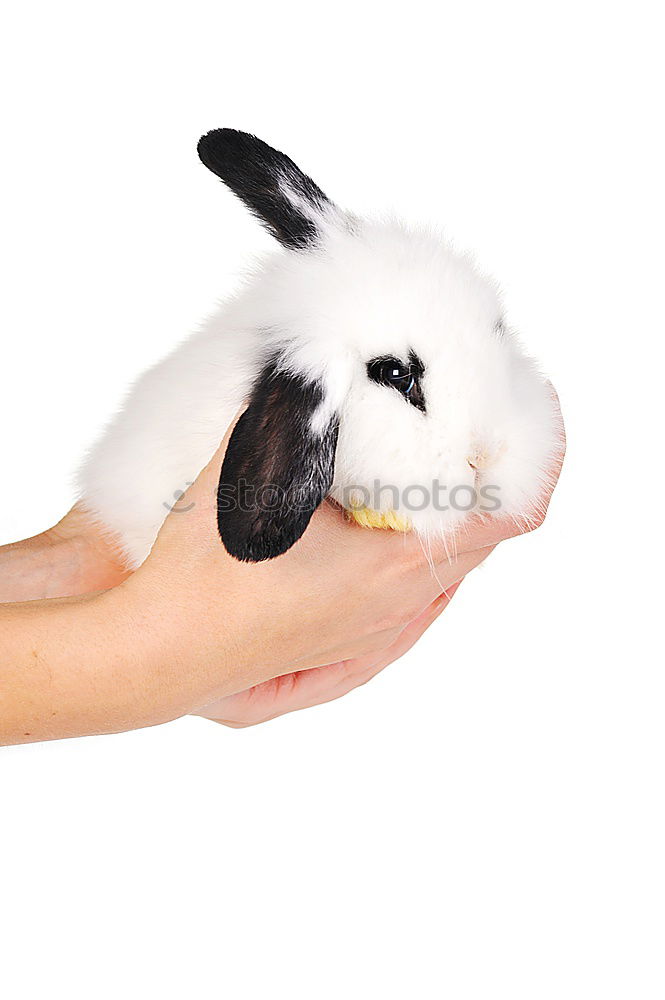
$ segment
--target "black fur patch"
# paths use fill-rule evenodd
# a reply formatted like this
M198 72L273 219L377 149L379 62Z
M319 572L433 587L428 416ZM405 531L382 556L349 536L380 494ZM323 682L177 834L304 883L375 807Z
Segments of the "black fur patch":
M273 358L265 367L254 388L248 408L241 416L232 434L223 463L218 491L218 529L228 553L243 561L260 561L273 558L287 551L303 534L314 511L326 497L332 483L339 421L333 420L320 438L309 429L312 415L324 398L320 384L279 371Z
M199 140L198 152L202 162L222 180L249 208L283 245L291 249L303 249L315 243L319 235L313 215L319 215L332 204L320 189L289 157L252 135L231 129L218 129L208 133ZM298 204L299 198L311 209L311 214ZM289 198L290 190L296 195L294 199Z
M368 362L366 366L367 374L370 379L380 385L384 385L398 391L406 401L422 412L426 412L425 398L422 389L421 381L425 371L424 364L414 351L410 349L407 363L388 355L377 357Z
M424 395L422 391L421 381L425 371L424 364L418 355L412 350L409 351L409 362L415 377L415 384L413 389L409 396L409 402L422 412L426 412L426 408Z

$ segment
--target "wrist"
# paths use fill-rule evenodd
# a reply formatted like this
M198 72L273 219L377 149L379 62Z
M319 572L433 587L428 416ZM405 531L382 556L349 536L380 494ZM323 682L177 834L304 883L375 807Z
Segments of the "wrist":
M55 567L60 565L63 555L68 562L72 554L70 544L66 550L46 533L39 535L25 540L0 547L0 603L36 600L48 596L49 582L53 579Z
M226 612L222 623L217 615L212 626L211 617L201 608L192 606L195 602L184 581L175 587L149 573L140 570L119 586L94 597L87 611L100 637L100 647L120 650L114 669L125 686L131 692L131 710L135 720L134 728L159 724L189 714L204 705L233 691L233 676L245 673L243 649L243 625L232 609L233 602L223 598Z
M162 663L156 632L143 609L134 602L134 596L119 589L96 595L39 602L5 604L0 609L0 745L124 731L169 721L188 711L187 693L175 682L179 679L170 662Z
M85 594L115 586L128 575L117 551L85 512L75 506L57 525L36 536L0 547L0 603L23 602Z
M167 615L162 602L132 578L120 586L86 599L83 611L88 631L95 635L102 660L98 666L104 677L104 685L112 691L113 710L124 729L135 729L171 721L188 712L191 698L196 696L181 648L173 622L166 624Z

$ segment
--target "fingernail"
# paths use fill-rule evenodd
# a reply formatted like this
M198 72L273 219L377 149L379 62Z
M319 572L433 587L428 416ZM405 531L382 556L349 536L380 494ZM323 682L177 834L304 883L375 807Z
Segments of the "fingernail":
M437 607L444 607L449 603L462 582L460 579L448 587L434 602Z

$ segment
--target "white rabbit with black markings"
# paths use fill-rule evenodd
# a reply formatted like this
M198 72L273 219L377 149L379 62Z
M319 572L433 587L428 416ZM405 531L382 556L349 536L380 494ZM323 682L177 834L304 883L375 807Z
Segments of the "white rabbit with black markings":
M240 559L256 561L281 555L300 538L317 506L329 495L362 524L453 536L473 509L528 520L537 511L563 437L553 392L505 326L497 288L432 232L408 227L397 221L370 221L339 210L289 158L249 134L221 128L201 138L199 156L274 234L283 249L266 260L261 270L197 332L137 382L122 409L90 453L79 474L81 502L117 543L130 569L146 559L175 494L193 481L215 452L236 413L246 405L230 439L221 474L217 505L220 536L229 553Z

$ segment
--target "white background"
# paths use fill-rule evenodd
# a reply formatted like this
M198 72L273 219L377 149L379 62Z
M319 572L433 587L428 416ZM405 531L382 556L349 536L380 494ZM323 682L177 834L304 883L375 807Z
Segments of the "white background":
M71 472L130 381L187 333L269 239L195 158L198 134L221 125L252 131L289 153L336 201L359 211L393 207L408 218L437 221L503 283L509 317L559 389L570 439L566 466L545 527L505 545L466 582L451 607L414 652L346 700L241 732L189 718L155 730L6 750L0 753L0 965L4 996L303 998L663 998L664 968L662 569L657 558L662 535L663 258L662 43L654 3L326 3L322 4L21 2L4 11L0 46L1 463L0 543L29 535L56 521L72 503Z

